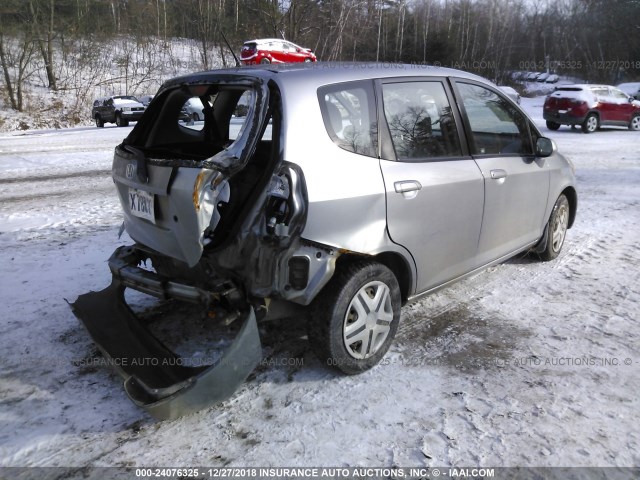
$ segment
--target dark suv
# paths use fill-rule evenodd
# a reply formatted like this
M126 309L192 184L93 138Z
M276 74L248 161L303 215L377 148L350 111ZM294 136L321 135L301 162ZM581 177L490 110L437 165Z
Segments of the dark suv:
M558 88L546 98L543 109L543 114L547 127L551 130L558 130L561 124L574 126L579 125L584 133L591 133L595 131L601 126L623 126L635 131L640 131L640 103L619 89L611 86L603 85L567 85Z
M104 127L104 123L116 123L117 126L122 127L127 126L130 121L138 121L142 116L145 110L145 106L134 96L110 96L97 99L93 102L92 117L95 121L97 127Z

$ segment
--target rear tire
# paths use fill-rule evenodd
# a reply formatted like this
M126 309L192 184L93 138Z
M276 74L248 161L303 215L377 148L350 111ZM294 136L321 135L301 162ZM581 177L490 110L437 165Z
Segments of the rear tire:
M581 127L583 132L587 134L595 132L599 127L599 120L597 115L591 112L585 119Z
M546 125L549 130L557 130L560 128L561 124L556 122L550 121L546 121Z
M629 124L629 129L633 131L640 131L640 115L636 114L632 118Z
M401 308L401 298L399 286L395 275L384 265L371 261L359 261L348 265L343 265L312 304L308 328L309 343L319 359L325 364L348 374L356 374L367 370L378 364L389 348L399 324Z
M569 203L565 195L561 194L558 198L554 206L547 225L546 232L547 237L546 240L547 244L545 250L539 253L540 260L547 261L557 258L563 246L568 226L570 211Z

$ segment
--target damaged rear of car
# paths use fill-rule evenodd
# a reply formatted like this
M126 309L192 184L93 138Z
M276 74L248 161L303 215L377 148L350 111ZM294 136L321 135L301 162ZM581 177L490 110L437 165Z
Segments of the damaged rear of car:
M125 379L125 387L132 400L159 418L173 418L229 396L253 369L262 356L256 321L266 313L265 299L277 293L281 286L274 282L279 261L287 262L289 251L299 248L297 238L305 223L307 205L304 179L298 166L283 161L281 139L282 111L278 89L266 77L222 74L203 74L177 79L164 85L144 118L115 151L112 174L124 214L124 227L136 244L115 250L109 261L114 283L104 291L82 295L72 307L103 352L116 363ZM175 299L199 303L206 309L222 305L226 313L225 322L237 321L242 325L238 336L218 364L206 367L189 368L145 328L126 305L123 294L127 287L164 299ZM194 97L203 103L204 122L189 125L180 121L182 107ZM154 359L145 363L172 366L167 368L140 367L141 359Z

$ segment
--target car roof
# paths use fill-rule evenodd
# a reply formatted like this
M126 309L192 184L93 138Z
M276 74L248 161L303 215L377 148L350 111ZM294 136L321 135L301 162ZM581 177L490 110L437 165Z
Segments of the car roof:
M245 41L244 44L251 43L262 43L278 41L283 42L292 43L294 43L290 41L285 39L273 38L262 38L260 39L256 39Z
M239 79L251 77L265 81L272 79L278 83L303 82L307 88L350 81L365 80L374 78L415 77L456 77L469 79L492 85L490 81L477 75L459 70L428 65L419 65L387 63L329 62L314 62L307 63L254 65L206 71L183 76L166 81L161 90L185 84L209 83L220 77L235 76Z
M572 88L579 88L584 90L588 90L604 88L613 88L612 86L599 84L566 84L556 87L557 90L560 90Z

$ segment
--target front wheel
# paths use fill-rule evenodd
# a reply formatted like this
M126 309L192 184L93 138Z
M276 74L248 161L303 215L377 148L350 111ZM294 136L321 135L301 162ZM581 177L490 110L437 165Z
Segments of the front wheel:
M558 198L554 206L547 225L546 232L546 248L538 254L542 260L547 261L555 259L559 254L564 243L568 227L570 212L569 202L563 193Z
M546 121L546 125L548 129L553 130L557 130L560 128L561 124L556 122L550 121Z
M105 127L104 126L104 122L100 115L96 115L95 120L96 127L101 128Z
M591 112L585 119L583 123L581 128L584 133L593 133L598 129L599 125L599 121L597 115Z
M640 115L637 115L637 114L633 116L629 125L629 129L633 131L640 131Z
M200 118L197 112L194 112L192 115L192 119L194 122L199 121L200 121Z
M387 352L398 328L401 308L401 297L398 282L394 274L384 265L370 261L361 261L344 266L338 271L320 295L314 301L308 327L309 342L319 359L325 364L348 374L355 374L368 370L377 364Z
M267 58L262 58L260 61L261 64L267 64L271 63L269 59Z
M128 120L123 119L120 113L117 113L116 116L115 121L116 119L116 125L119 127L124 127L128 126Z

